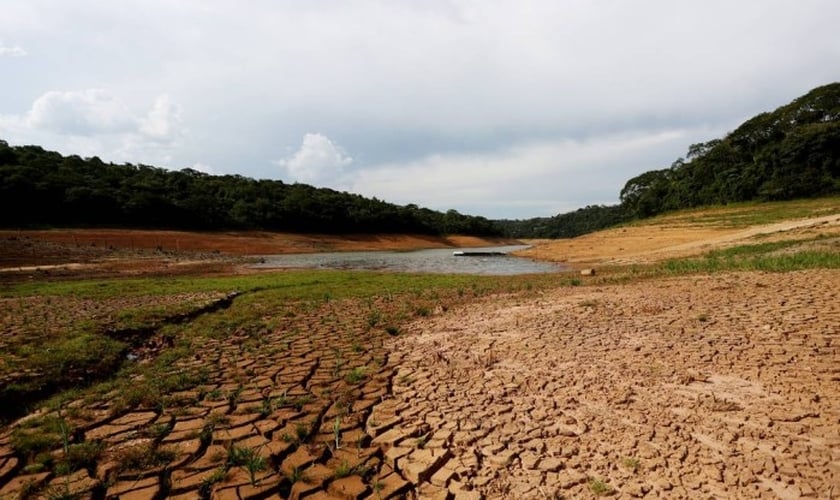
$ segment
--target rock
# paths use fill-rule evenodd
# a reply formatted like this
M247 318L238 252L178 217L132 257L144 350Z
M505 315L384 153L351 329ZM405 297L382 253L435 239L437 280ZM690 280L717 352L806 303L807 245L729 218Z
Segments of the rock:
M580 274L583 276L592 276L596 275L596 269L592 268L581 269Z

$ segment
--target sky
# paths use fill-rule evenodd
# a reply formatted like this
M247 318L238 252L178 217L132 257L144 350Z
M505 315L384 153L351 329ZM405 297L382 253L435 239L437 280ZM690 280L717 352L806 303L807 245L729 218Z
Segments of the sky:
M754 115L781 106L817 86L840 80L840 2L829 0L215 0L0 0L0 138L13 145L36 144L51 150L110 161L313 184L385 200L500 219L517 219L555 215L589 205L615 203L626 180L645 171L668 167L693 144L720 137Z

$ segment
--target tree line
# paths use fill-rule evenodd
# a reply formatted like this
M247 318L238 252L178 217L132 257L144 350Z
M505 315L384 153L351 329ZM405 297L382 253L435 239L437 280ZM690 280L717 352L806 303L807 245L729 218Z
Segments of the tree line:
M620 204L611 206L597 205L553 217L501 222L500 227L509 236L553 238L571 237L609 227L626 221L654 216L664 212L682 209L747 201L771 201L822 196L840 193L840 83L832 83L815 89L774 111L762 113L748 120L722 138L689 146L686 156L678 159L668 168L647 171L627 181L620 193Z
M176 171L145 165L106 163L96 157L65 156L33 145L11 146L0 139L0 227L111 227L201 230L228 230L251 229L314 233L389 233L499 235L500 229L486 218L460 214L454 210L440 212L412 205L400 206L373 198L302 184L288 184L278 180L257 180L237 175L210 175L191 169Z

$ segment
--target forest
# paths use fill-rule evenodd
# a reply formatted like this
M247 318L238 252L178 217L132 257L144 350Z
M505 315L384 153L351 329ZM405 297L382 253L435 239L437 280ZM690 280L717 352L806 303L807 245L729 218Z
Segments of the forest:
M95 157L63 156L36 146L11 146L0 139L0 227L91 227L96 226L206 230L253 229L313 233L383 233L458 234L528 238L569 238L625 222L679 209L738 202L784 200L840 193L840 82L817 88L777 109L753 117L722 138L691 145L685 157L677 159L669 168L650 170L628 180L620 193L620 203L612 206L594 205L552 217L494 221L453 211L441 212L412 205L401 206L344 192L276 180L257 180L237 175L210 175L190 169L175 171L144 165L106 163Z
M650 170L628 180L620 193L620 204L610 206L596 205L548 218L496 222L506 235L520 237L559 238L573 237L635 219L650 217L665 212L688 208L748 201L770 201L814 197L840 193L840 83L833 83L815 89L774 111L762 113L748 120L722 138L689 146L686 156L673 162L669 168Z
M37 146L11 146L0 140L0 227L98 227L151 228L197 230L227 230L252 229L312 233L386 233L499 235L499 228L486 218L464 215L454 210L439 212L413 205L399 206L376 199L303 184L287 184L279 180L256 180L237 175L210 175L190 169L175 171L144 165L106 163L95 157L64 156Z

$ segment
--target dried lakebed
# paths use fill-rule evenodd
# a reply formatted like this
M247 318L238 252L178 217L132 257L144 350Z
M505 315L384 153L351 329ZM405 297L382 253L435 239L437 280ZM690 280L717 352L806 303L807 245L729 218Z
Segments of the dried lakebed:
M173 375L206 370L201 383L169 395L165 401L121 408L106 394L98 401L69 401L60 412L31 415L0 434L0 499L68 494L83 498L506 498L587 497L610 493L619 498L831 498L840 485L840 330L840 271L806 271L781 274L741 273L647 281L624 285L569 287L479 298L475 303L429 312L392 337L379 328L373 334L364 311L373 306L384 313L396 303L335 300L279 318L270 330L237 332L200 343L191 356L172 367Z

